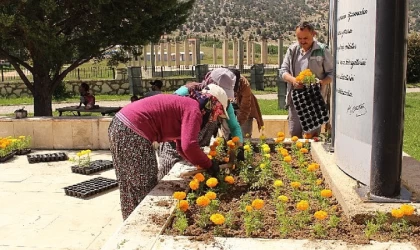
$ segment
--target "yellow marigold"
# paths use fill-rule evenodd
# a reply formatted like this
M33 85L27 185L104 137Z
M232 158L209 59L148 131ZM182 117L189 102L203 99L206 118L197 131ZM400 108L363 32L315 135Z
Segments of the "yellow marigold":
M189 186L192 190L197 190L199 187L199 181L196 179L192 179L194 180L190 181Z
M300 151L301 153L306 154L308 153L308 149L306 148L301 148Z
M402 204L400 207L400 211L401 210L405 213L403 214L409 216L413 214L415 209L414 208L413 206L406 204Z
M281 153L283 157L285 157L289 155L288 150L286 149L281 149Z
M400 209L392 209L392 213L391 211L392 216L396 218L400 218L404 216L404 211L403 211Z
M296 143L296 147L300 149L301 148L303 147L303 143L299 141L297 142Z
M311 172L315 172L316 171L316 167L312 164L311 164L307 167L307 171Z
M284 141L285 137L277 137L275 141L275 143L280 143Z
M299 182L291 182L291 184L290 185L294 188L300 188L301 187L301 183Z
M262 163L258 166L262 169L266 167L266 164Z
M228 147L232 149L235 148L235 143L231 140L230 139L227 143L227 145L230 146Z
M301 211L304 211L308 209L309 205L308 201L304 200L301 200L301 201L297 203L296 208Z
M206 193L205 196L206 197L211 200L217 199L216 198L217 196L215 192L210 191Z
M277 137L285 137L285 133L283 132L278 132L277 135Z
M201 173L197 173L194 177L194 179L195 179L200 182L203 182L205 180L205 176Z
M283 184L282 180L275 180L274 182L274 186L277 187L282 187L283 185Z
M184 192L174 192L173 197L178 200L182 200L186 198L186 193Z
M252 201L252 207L255 209L260 210L264 205L264 201L260 199L256 199Z
M267 158L271 158L271 155L269 154L264 154L264 157Z
M329 198L332 197L332 191L328 189L325 189L321 191L321 196L325 198Z
M208 197L204 196L201 196L197 198L196 203L198 205L202 207L205 207L209 205L211 201L210 200Z
M234 177L230 176L226 176L224 180L226 181L224 182L227 182L229 184L234 184L235 180L234 181Z
M236 136L232 138L232 140L235 144L236 143L240 141L240 138L237 136Z
M314 165L314 167L316 170L319 169L320 165L317 163L310 163Z
M264 132L265 126L261 126L261 130L263 130Z
M321 179L317 179L316 181L316 185L321 185L323 182L323 180Z
M246 209L247 212L251 212L253 210L252 206L248 205L247 205L245 209Z
M266 139L265 135L261 135L260 138L261 140L265 140Z
M270 153L271 150L270 147L266 146L268 147L263 147L262 150L263 148L264 153Z
M314 213L314 217L318 220L323 220L327 218L328 214L328 213L322 210L320 210Z
M250 145L244 145L243 149L244 147L244 150L249 151L251 150Z
M225 220L224 216L221 214L215 213L217 214L212 214L210 217L210 219L213 223L217 225L221 225L224 224Z
M280 195L279 197L278 195L278 200L280 200L280 201L285 203L289 201L288 197L284 195Z
M216 178L212 177L213 178L209 178L206 182L206 185L211 188L215 187L216 185L217 187L218 181Z
M189 205L187 200L180 200L178 204L178 208L183 211L185 212L185 211L189 209Z
M294 142L296 142L299 138L296 136L294 136L290 139Z
M293 160L292 159L290 155L288 155L284 157L284 161L288 163L289 163Z

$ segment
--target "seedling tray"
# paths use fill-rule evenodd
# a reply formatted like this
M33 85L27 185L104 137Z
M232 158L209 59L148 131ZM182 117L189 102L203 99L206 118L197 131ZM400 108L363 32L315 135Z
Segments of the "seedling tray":
M85 198L96 194L101 193L107 190L114 188L118 186L118 182L115 180L102 177L99 177L70 186L64 188L65 194L69 196L73 196L79 198Z
M94 173L112 168L113 168L113 164L112 161L106 160L94 160L96 161L92 161L89 166L84 167L76 166L71 166L71 169L73 173L83 174L84 175L88 175Z
M293 90L292 95L292 100L301 124L303 132L309 132L314 130L322 126L322 124L329 122L329 117L326 105L321 94L319 85L313 84L309 85L311 86L307 86L303 89L297 89Z
M31 153L31 149L29 148L25 148L27 149L20 149L16 150L16 155L26 155L30 153Z
M11 152L8 154L2 157L0 157L0 163L6 162L7 161L13 158L15 154L14 150L13 152Z
M31 164L34 163L44 162L59 161L63 161L68 160L68 157L66 153L62 152L57 152L59 153L55 153L39 154L27 155L28 162Z

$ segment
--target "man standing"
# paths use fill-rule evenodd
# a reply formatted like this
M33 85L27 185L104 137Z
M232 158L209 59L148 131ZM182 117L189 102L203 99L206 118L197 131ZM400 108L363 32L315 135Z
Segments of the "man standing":
M296 26L296 32L297 42L289 46L282 65L280 71L281 76L287 83L286 105L288 106L289 113L288 122L290 135L295 136L302 137L302 129L298 115L291 99L292 91L295 89L300 89L304 87L296 80L296 76L302 71L309 68L316 76L320 80L319 83L321 86L321 94L326 102L328 86L331 83L333 75L333 59L331 53L326 49L326 45L318 42L314 38L316 32L312 24L306 21ZM319 135L321 129L319 128L309 132L310 136Z

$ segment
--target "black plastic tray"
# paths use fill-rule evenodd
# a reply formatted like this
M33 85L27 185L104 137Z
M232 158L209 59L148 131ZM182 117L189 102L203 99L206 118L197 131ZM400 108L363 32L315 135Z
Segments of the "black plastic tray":
M14 151L11 152L3 157L0 157L0 163L6 162L7 161L13 158L16 152Z
M79 198L85 198L105 191L114 188L118 186L118 182L115 180L102 177L98 177L90 180L66 187L64 187L65 194L69 196L73 196Z
M90 163L90 166L83 167L75 166L71 166L71 169L73 173L83 174L84 175L88 175L94 173L112 168L113 168L113 164L112 161L108 160L95 160Z
M329 116L326 105L321 94L319 86L315 84L307 86L303 89L297 89L293 90L292 95L292 100L301 124L303 132L309 132L314 130L320 127L329 121Z
M30 164L35 163L44 162L59 161L63 161L68 160L68 157L66 153L62 152L58 152L59 153L36 154L28 155L27 156L28 161Z

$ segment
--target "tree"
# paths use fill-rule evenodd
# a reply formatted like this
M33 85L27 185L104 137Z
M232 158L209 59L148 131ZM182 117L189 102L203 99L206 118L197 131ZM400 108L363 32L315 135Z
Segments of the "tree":
M69 72L93 58L100 57L107 50L119 45L128 49L154 41L158 41L161 35L173 31L186 20L194 3L194 0L153 0L149 1L137 0L4 0L0 2L0 56L8 60L13 66L34 97L34 116L52 116L52 95L54 90ZM33 76L33 82L24 74L22 68L26 68ZM64 64L71 65L62 71Z

